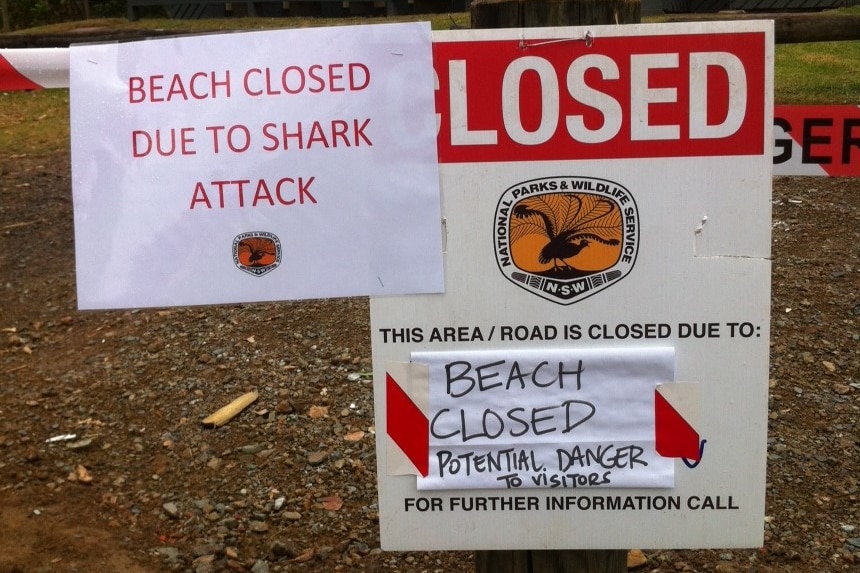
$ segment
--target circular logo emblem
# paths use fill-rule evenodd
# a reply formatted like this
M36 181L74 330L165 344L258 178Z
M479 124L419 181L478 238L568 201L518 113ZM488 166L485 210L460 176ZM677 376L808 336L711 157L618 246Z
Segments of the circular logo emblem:
M278 267L281 261L281 245L277 236L267 232L247 232L239 235L234 239L232 248L234 264L240 269L255 276L262 276Z
M612 181L589 177L571 176L535 179L517 184L504 191L498 203L495 214L494 241L497 262L500 270L511 282L538 296L559 304L568 305L593 295L615 284L631 271L635 263L639 242L639 227L638 212L633 196L625 187Z

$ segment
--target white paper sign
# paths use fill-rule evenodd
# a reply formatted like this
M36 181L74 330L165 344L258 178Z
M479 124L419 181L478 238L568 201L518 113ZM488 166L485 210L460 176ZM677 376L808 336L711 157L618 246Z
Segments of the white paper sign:
M80 308L102 308L224 303L373 294L377 295L442 292L441 234L430 34L427 23L257 32L72 47L70 54L71 116L78 294Z
M674 351L670 348L635 349L516 349L508 351L412 352L412 362L428 363L430 375L430 470L427 477L418 479L418 489L532 488L625 487L669 488L674 485L674 460L656 455L654 393L656 385L674 380Z

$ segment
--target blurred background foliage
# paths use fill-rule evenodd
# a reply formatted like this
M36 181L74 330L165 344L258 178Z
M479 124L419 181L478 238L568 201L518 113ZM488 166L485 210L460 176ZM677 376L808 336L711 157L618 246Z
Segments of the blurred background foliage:
M126 0L1 0L5 3L8 12L9 26L10 30L17 30L54 23L92 18L119 17L126 15Z

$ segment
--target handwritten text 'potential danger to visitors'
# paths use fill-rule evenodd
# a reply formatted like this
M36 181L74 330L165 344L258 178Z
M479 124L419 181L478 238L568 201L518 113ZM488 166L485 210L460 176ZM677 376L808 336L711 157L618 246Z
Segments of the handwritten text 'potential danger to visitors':
M430 445L429 476L419 479L418 489L628 487L670 487L674 486L673 460L656 455L654 439L654 387L674 380L674 351L670 348L641 349L540 350L530 349L454 352L412 352L412 361L429 366Z

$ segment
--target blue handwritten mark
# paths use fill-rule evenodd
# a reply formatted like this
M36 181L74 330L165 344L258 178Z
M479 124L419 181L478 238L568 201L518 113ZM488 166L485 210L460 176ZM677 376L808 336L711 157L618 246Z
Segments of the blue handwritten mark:
M694 461L690 461L686 458L681 458L684 463L688 468L693 469L697 467L701 461L703 456L704 449L707 442L704 438L700 443L698 459Z

